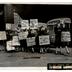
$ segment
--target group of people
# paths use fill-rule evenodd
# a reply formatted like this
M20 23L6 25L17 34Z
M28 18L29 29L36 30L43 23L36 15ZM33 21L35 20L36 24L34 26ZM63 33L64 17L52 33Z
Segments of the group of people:
M21 28L21 24L20 26L19 24L16 30L17 34L19 35L20 32L27 32L25 33L26 37L25 39L19 39L20 43L20 49L24 51L28 51L30 49L33 53L35 51L39 52L43 52L44 50L44 48L41 48L44 46L40 46L39 43L39 36L44 35L48 35L49 33L49 31L46 26L41 26L40 28L36 29L27 29L29 30L26 29L22 30ZM31 37L35 37L35 39L36 45L31 47L27 47L27 45L26 38L30 38Z
M62 41L62 32L67 32L68 31L69 32L69 28L67 28L65 24L61 24L60 23L55 25L55 27L54 27L54 32L55 32L55 47L56 47L56 55L58 53L58 48L60 48L60 50L61 50L61 48L65 47L68 54L69 54L68 44L69 44L70 40L69 41ZM25 28L24 32L26 32L26 37L35 37L36 39L35 41L36 41L36 47L38 47L36 49L38 48L39 52L42 52L43 51L43 52L48 49L45 49L45 48L41 48L45 46L39 46L39 40L38 37L39 35L49 35L49 30L47 29L47 27L43 27L43 26L41 28L39 28L39 30L34 30L34 29L31 30L31 29L27 30ZM27 43L26 43L26 39L20 40L20 46L21 46L21 48L23 51L26 51L27 50ZM21 32L21 25L18 25L18 28L17 28L17 33ZM33 45L31 49L32 49L32 51L34 52L34 48L33 48ZM40 49L39 47L41 47ZM69 35L70 36L70 35ZM61 51L60 52L61 52Z

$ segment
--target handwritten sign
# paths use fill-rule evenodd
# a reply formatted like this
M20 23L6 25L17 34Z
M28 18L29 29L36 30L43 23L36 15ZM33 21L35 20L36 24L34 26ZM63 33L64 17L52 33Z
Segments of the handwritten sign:
M21 20L21 29L29 29L29 21L27 20Z
M6 40L7 39L6 36L6 32L4 31L0 31L0 40Z
M71 23L71 19L69 18L65 18L64 21L66 23Z
M12 28L11 24L12 26L12 24L7 23L6 26L6 30L11 30Z
M27 43L27 46L32 46L36 45L35 38L36 37L31 37L26 39Z
M38 27L38 19L30 19L30 29L37 29Z
M12 47L12 41L7 41L6 43L6 47L7 51L15 50L15 47Z
M18 33L19 39L20 40L26 39L28 35L28 31L24 31L26 32L22 32Z
M13 36L12 43L13 46L20 46L20 42L19 41L18 36Z
M50 42L49 35L45 35L43 36L39 36L39 45L46 45L50 44Z
M64 30L61 34L61 41L63 42L67 42L71 41L70 32L66 31L65 33Z

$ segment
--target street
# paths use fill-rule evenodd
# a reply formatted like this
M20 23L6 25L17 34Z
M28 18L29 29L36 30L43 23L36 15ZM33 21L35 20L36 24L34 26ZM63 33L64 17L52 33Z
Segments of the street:
M63 47L62 52L63 53L64 53L64 55L62 54L62 55L58 53L56 56L55 52L54 54L55 48L50 48L50 51L47 53L42 54L38 53L33 53L27 52L29 53L23 52L10 52L8 53L4 51L0 51L0 67L46 67L47 65L47 63L72 63L72 48L69 48L70 52L70 53L71 54L67 55L65 50Z

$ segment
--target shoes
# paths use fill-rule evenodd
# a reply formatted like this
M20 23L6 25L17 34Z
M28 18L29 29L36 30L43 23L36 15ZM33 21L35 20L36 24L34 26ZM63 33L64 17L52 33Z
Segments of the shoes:
M57 46L55 54L58 54L58 48Z
M42 48L40 48L40 53L44 53L44 49Z
M70 52L67 52L67 54L70 54Z
M56 54L58 54L57 50L55 53Z
M70 53L68 47L67 46L65 47L66 49L68 55Z
M34 48L32 48L32 52L34 53Z

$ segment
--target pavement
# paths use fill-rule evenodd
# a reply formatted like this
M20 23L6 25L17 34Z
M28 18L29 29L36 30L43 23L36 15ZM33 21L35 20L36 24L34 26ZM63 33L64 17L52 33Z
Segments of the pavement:
M62 50L62 54L60 54L60 50L58 48L58 53L56 56L55 52L55 48L50 48L48 53L44 53L42 54L38 53L24 52L9 52L9 53L4 51L0 51L0 67L46 67L48 63L72 63L72 48L69 48L70 52L70 54L67 54L64 47Z

